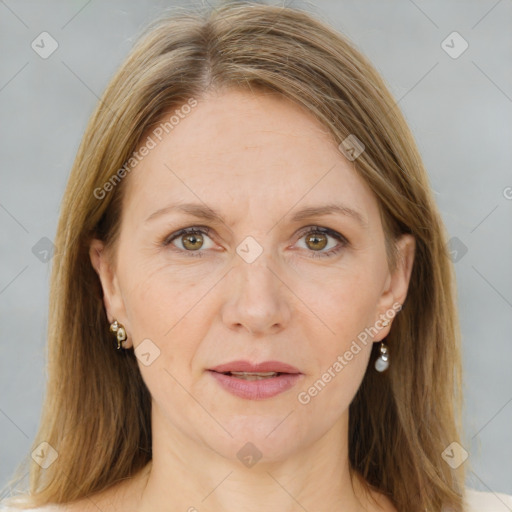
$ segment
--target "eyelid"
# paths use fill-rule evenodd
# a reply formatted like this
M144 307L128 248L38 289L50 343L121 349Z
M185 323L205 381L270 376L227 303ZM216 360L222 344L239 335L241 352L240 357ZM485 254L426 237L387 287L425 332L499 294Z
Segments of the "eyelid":
M340 240L344 240L347 244L348 242L345 236L338 232L334 230L329 228L316 225L312 225L304 227L298 232L299 238L307 234L317 232L323 233L327 235L331 236Z
M209 236L212 230L212 229L207 226L196 225L191 227L182 228L166 236L162 241L162 245L168 245L172 243L172 241L176 239L185 234L198 232L205 235Z
M332 257L342 250L342 249L351 245L349 240L342 234L334 230L329 228L316 225L311 225L306 227L299 231L298 236L298 240L311 233L321 233L325 235L335 239L339 242L337 246L332 248L327 251L307 251L310 253L310 257L316 258L321 257Z

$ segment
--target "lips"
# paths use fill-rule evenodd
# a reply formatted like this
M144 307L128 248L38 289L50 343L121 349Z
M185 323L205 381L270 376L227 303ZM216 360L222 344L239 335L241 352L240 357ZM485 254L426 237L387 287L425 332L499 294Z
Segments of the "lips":
M240 361L234 361L216 366L209 370L220 373L229 374L234 372L242 373L240 372L255 374L263 374L272 372L279 374L283 373L292 374L300 374L301 372L295 367L286 363L275 361L267 361L259 363L252 363L248 361L238 360Z
M230 393L241 398L253 400L259 400L271 398L292 388L303 378L303 374L295 367L288 364L277 361L268 361L256 364L245 361L233 361L209 369L209 373L214 377L216 382L223 388Z

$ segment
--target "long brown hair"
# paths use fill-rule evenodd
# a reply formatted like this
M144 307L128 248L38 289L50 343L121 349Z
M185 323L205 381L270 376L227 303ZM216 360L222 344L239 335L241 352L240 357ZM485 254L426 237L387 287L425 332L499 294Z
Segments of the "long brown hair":
M367 181L378 201L388 244L390 268L396 264L393 240L402 233L410 233L416 238L416 252L407 299L386 340L392 354L392 365L383 375L374 371L371 363L349 410L349 454L351 468L358 471L370 485L389 496L398 511L438 511L443 505L459 512L463 510L464 466L454 469L443 460L443 452L452 443L461 441L462 375L459 332L453 270L446 247L446 233L431 192L427 174L410 131L384 81L368 61L344 36L303 10L257 4L234 3L203 11L185 11L157 20L147 30L109 84L88 125L74 163L62 203L51 280L48 337L48 383L39 430L32 449L46 441L59 455L46 470L27 457L23 464L30 465L30 506L69 502L100 491L141 470L151 459L150 395L142 379L132 350L118 352L108 328L100 283L90 261L88 249L92 237L99 237L113 248L118 233L125 177L105 192L98 193L124 167L151 127L156 126L163 115L214 88L245 88L277 92L303 106L323 123L337 146L351 134L364 144L365 151L353 162L355 170Z

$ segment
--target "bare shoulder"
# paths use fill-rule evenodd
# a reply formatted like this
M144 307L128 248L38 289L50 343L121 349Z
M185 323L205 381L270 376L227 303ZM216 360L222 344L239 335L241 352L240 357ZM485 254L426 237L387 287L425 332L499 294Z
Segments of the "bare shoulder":
M117 482L105 490L85 497L63 506L54 512L98 512L99 509L103 512L136 512L138 503L145 485L150 464L132 477L125 478Z
M97 512L100 510L103 512L116 512L120 511L125 503L120 497L118 492L120 488L119 484L117 484L105 491L87 496L74 501L56 506L56 508L49 508L48 511L46 508L33 510L35 512ZM125 507L126 512L131 512L130 507Z
M132 510L129 505L130 501L128 500L125 492L122 492L126 486L122 484L116 484L105 491L88 496L66 504L55 510L55 512L98 512L99 509L103 512L118 512L122 511L129 512Z
M13 504L5 505L0 502L0 512L98 512L99 509L103 512L136 512L138 502L145 484L147 473L147 468L144 468L132 477L130 477L120 480L104 490L84 497L69 503L59 504L51 504L35 508L23 508L17 507Z
M10 502L9 505L5 504L0 504L0 512L93 512L91 511L98 512L98 507L100 503L103 505L107 505L108 503L106 494L101 493L93 496L80 499L73 502L61 504L50 504L33 508L26 508L30 505L25 501ZM112 512L116 509L107 506L106 508L100 508L105 512Z
M32 508L27 508L28 504L24 502L9 503L9 505L1 503L0 506L0 512L60 512L81 511L85 511L85 509L81 503L81 499L80 501L72 504L50 504L38 507Z
M23 505L21 501L18 506L16 503L3 504L5 503L0 503L0 512L60 512L64 509L57 505L48 505L40 507L32 508L26 508L27 504ZM24 508L21 507L24 506Z

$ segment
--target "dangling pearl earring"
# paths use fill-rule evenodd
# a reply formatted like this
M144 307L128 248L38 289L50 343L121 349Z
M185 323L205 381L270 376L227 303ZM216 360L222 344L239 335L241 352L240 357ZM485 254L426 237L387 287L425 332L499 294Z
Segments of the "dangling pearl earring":
M379 349L380 353L379 357L375 360L375 369L379 372L384 372L389 366L389 349L387 345L382 341L381 341ZM381 323L384 327L388 325L390 321L386 320Z
M375 364L375 368L378 372L382 372L386 370L389 366L389 354L387 345L386 345L382 342L381 341L380 348L380 356L376 359Z

